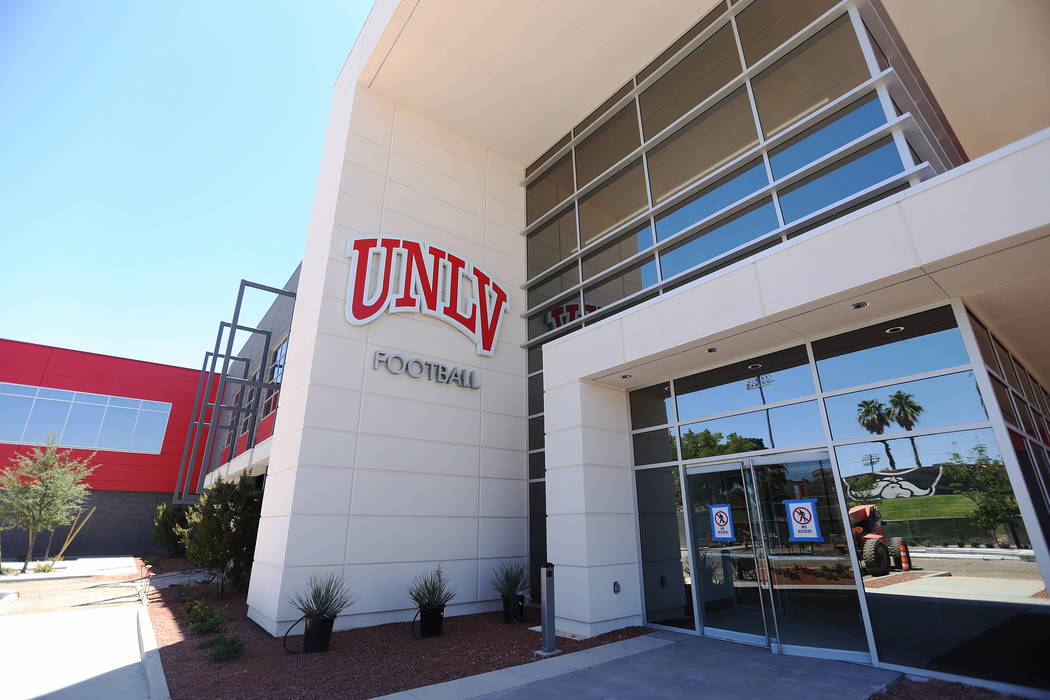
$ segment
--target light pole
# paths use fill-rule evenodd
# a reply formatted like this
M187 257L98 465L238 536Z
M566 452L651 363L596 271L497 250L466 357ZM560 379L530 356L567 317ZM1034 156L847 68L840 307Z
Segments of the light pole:
M747 381L746 388L749 390L759 389L761 401L763 406L765 405L764 386L771 384L775 381L771 375L765 374L761 374ZM767 425L768 434L770 439L770 447L774 447L772 433L770 418L768 409L764 409Z

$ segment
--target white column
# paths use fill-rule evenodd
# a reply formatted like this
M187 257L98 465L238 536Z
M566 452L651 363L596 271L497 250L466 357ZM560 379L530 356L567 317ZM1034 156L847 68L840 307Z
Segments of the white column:
M572 381L558 386L545 386L547 543L548 559L555 565L557 630L587 636L641 623L642 610L637 543L637 519L633 491L626 398L625 392L580 381ZM559 360L545 353L545 367ZM545 372L545 378L557 375L553 372Z

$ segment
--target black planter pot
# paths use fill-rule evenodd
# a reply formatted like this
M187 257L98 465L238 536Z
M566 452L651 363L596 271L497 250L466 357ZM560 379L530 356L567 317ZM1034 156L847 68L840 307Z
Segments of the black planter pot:
M308 654L328 651L335 619L321 615L306 615L303 652Z
M524 618L524 595L502 595L503 611L503 623L518 623Z
M424 638L440 636L442 635L444 605L433 607L420 607L420 636Z

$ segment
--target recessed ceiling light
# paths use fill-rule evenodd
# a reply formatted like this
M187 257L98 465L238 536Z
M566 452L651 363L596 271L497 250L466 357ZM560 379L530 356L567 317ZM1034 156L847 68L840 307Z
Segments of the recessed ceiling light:
M886 329L885 332L887 334L896 334L901 332L906 329L902 326L895 326Z
M629 379L633 376L630 374L622 374L620 378L623 379Z
M865 301L859 301L851 304L851 309L858 310L866 308L869 306L869 302Z
M710 347L705 350L709 353L714 353L718 352L718 348L716 347Z
M762 364L760 363L751 363L753 364L749 364L747 368L750 369L758 369L762 368Z

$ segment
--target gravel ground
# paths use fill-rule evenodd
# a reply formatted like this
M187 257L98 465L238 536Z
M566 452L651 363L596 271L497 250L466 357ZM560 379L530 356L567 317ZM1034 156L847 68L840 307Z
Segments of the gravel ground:
M936 680L922 681L916 681L904 678L887 691L873 695L867 700L1023 700L1017 696L1003 694L995 691L959 683Z
M334 633L329 653L294 656L284 651L281 638L275 639L246 617L247 607L243 595L228 593L224 599L216 599L213 584L191 587L214 607L225 608L230 619L229 633L239 635L246 649L242 658L220 664L207 661L207 650L197 648L198 638L190 635L181 614L182 589L174 587L153 592L149 609L171 695L176 700L192 698L367 698L535 661L534 650L541 646L539 634L526 628L539 624L539 610L528 608L524 624L502 624L502 612L445 618L443 637L420 640L414 638L408 623L395 623ZM652 630L633 627L581 641L558 638L558 647L567 653L645 634ZM288 638L291 649L302 648L302 635Z

